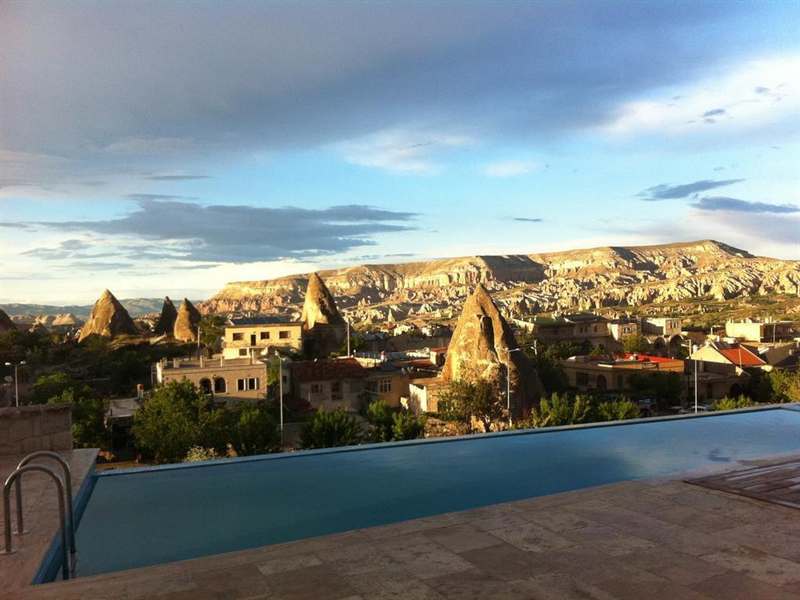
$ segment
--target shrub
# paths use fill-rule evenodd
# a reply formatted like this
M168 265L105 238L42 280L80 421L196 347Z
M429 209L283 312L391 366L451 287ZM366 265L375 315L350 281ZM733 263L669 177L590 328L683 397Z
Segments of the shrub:
M735 398L725 397L716 401L713 405L713 410L717 411L730 410L749 407L755 404L748 396L740 395Z
M334 447L358 444L362 441L363 433L357 418L340 409L329 412L320 409L305 426L301 434L301 447L306 449Z
M392 439L397 440L409 440L424 437L426 419L424 415L419 417L410 411L401 411L394 414L392 418L393 422L392 427Z
M214 448L204 448L200 446L192 446L187 453L184 462L198 462L216 459L220 456Z
M230 426L229 432L230 441L238 456L244 456L272 452L280 449L280 434L278 425L265 402L245 403L237 410L231 411L229 420Z
M370 437L373 441L380 442L389 441L393 439L394 413L382 400L376 400L369 403L367 407L365 417L372 427Z
M628 400L625 399L617 401L606 401L598 405L597 412L600 420L607 421L624 420L638 418L640 414L639 406L635 403Z
M542 398L539 405L532 410L529 424L537 428L583 423L588 420L590 409L590 404L586 396L578 395L573 398L565 394L554 393L548 398Z

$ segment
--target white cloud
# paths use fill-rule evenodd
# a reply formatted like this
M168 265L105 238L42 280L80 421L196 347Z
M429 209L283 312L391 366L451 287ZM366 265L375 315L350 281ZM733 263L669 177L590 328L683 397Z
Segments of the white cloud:
M541 168L537 162L530 160L507 160L505 161L499 161L486 164L483 168L483 172L486 176L493 177L513 177L528 174Z
M420 174L435 174L441 171L442 166L437 159L442 153L473 144L473 139L465 135L398 129L388 129L363 137L336 144L333 148L343 156L346 161L356 165L381 169L397 173Z
M800 71L800 55L788 55L751 60L724 74L685 86L666 89L660 98L634 101L622 105L616 118L602 128L605 132L618 135L647 134L688 135L698 133L729 132L733 129L747 129L769 125L788 119L795 119L800 111L800 79L796 76Z

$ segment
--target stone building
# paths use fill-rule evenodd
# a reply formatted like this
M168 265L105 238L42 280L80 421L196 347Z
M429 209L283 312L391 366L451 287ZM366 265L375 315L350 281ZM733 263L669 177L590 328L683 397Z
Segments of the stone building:
M267 389L267 367L265 363L257 360L253 357L247 358L226 359L223 357L207 359L201 357L200 359L182 359L164 360L156 364L156 380L160 385L175 381L188 380L204 393L213 396L217 401L240 400L256 400L265 398Z
M295 322L275 316L259 316L255 317L233 318L228 320L225 328L223 354L224 358L231 359L253 355L257 356L271 353L271 350L279 348L298 352L302 350L303 336L303 326L301 322Z

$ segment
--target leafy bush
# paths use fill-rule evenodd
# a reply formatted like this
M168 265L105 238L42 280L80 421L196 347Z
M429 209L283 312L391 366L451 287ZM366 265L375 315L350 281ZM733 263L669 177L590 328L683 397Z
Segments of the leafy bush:
M485 433L491 431L492 424L502 419L506 413L506 403L501 397L495 383L481 379L452 381L438 396L438 402L441 414L447 419L463 421L468 431L472 431L472 423L473 419L480 422Z
M571 397L566 394L553 393L549 398L545 397L541 399L539 406L534 408L531 413L529 424L537 428L584 423L588 420L590 412L590 404L588 398L582 395Z
M424 437L426 419L425 415L419 416L410 411L401 411L393 414L392 437L395 440L409 440Z
M265 402L245 403L237 410L230 411L229 427L230 441L237 454L241 456L266 453L280 450L280 434L277 422Z
M370 437L373 441L380 442L390 441L393 439L394 413L384 401L376 400L369 403L367 407L365 417L372 427Z
M748 396L740 395L735 398L725 397L716 401L713 405L713 410L717 411L730 410L749 407L755 404Z
M640 414L639 406L635 403L624 399L616 401L608 401L600 403L597 408L597 413L601 421L609 421L624 420L638 418Z
M361 426L355 417L341 409L328 412L320 409L305 426L301 434L301 447L306 449L334 447L359 444L362 440L363 434Z
M628 353L644 353L648 351L650 347L650 345L646 337L640 334L635 334L633 335L625 336L622 341L624 351Z
M200 446L194 446L189 449L183 462L198 462L216 459L220 457L216 450L213 448L204 448Z

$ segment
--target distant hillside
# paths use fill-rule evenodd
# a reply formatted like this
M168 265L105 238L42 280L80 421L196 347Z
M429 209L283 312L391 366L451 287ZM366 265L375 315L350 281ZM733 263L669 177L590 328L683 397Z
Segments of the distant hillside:
M89 315L93 305L65 305L61 306L36 304L11 303L0 305L3 310L11 316L31 315L35 316L46 315L57 315L67 313L71 313L82 319L86 319ZM134 298L120 300L121 304L125 307L131 316L139 316L149 313L161 311L163 298Z
M797 294L800 287L800 262L759 257L715 240L633 247L613 246L547 253L495 256L476 256L394 264L364 265L320 272L326 284L354 321L377 321L411 316L451 318L473 286L482 282L510 312L520 315L554 311L586 310L612 306L629 306L695 299L727 299L774 294ZM294 312L302 301L308 274L268 280L232 282L200 306L206 312L269 311Z

